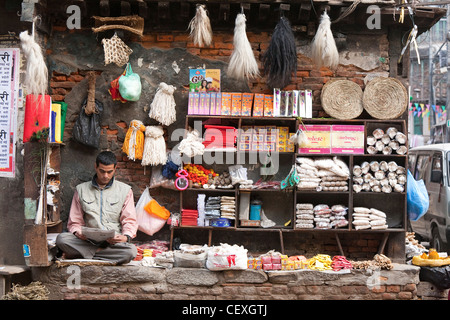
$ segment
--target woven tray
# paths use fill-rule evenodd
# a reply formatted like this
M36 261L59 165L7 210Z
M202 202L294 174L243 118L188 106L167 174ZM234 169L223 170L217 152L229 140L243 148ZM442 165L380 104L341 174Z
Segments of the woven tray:
M363 98L363 104L364 108L373 118L380 119L394 119L399 117L406 111L408 103L408 94L406 89L400 81L394 78L377 77L368 82L364 91Z
M333 118L345 120L357 118L363 111L363 103L362 105L363 92L359 85L349 80L330 80L323 86L321 94L321 101L324 111Z

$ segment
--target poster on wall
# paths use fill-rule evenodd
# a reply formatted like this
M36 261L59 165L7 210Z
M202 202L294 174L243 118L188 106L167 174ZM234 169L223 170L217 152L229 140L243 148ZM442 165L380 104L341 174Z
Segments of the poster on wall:
M17 112L19 81L19 71L20 49L16 48L6 49L0 47L0 177L14 178L15 174L15 147L17 120Z

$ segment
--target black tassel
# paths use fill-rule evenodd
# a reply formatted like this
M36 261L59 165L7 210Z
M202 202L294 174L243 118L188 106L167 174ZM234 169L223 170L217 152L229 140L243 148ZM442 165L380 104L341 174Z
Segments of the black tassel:
M263 57L264 70L267 76L267 83L270 88L279 88L281 89L290 84L292 73L296 73L297 67L297 57L295 39L294 35L289 22L285 17L281 17L280 20L276 26L274 31L268 48Z

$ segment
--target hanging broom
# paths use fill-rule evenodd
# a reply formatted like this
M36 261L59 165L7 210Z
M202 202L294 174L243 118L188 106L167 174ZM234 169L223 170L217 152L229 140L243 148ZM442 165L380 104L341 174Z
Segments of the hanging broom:
M173 123L176 119L176 109L175 111L176 104L174 99L173 94L176 89L174 86L161 82L158 88L154 98L150 106L149 117L154 119L164 125L168 126Z
M45 95L47 91L48 81L48 71L40 45L35 40L35 19L33 20L32 33L30 36L27 31L21 32L19 36L21 43L21 47L26 58L27 63L24 83L27 91L32 94L37 95Z
M166 144L163 136L164 132L162 126L147 126L145 130L145 140L142 161L141 163L143 167L149 165L155 166L161 164L165 164L167 161Z
M339 55L333 35L330 27L331 23L330 18L325 10L321 17L320 23L315 36L312 42L312 58L314 63L319 67L324 66L334 70L336 69L339 63Z
M267 84L272 88L283 88L289 84L291 80L292 73L295 73L297 68L297 55L296 51L295 38L289 22L283 15L275 28L268 48L263 57L264 69L267 76Z
M234 33L234 50L231 56L227 71L228 76L234 78L239 79L243 79L256 78L259 74L258 64L257 63L252 49L246 33L246 19L245 14L239 13L236 18Z
M145 127L141 121L137 120L131 120L130 126L128 130L122 147L122 151L127 154L129 160L138 160L142 159L143 154L144 142L144 137Z
M197 45L201 47L210 45L212 41L212 29L210 24L210 20L207 13L205 5L198 4L196 10L196 14L192 19L189 24L190 36L195 45Z

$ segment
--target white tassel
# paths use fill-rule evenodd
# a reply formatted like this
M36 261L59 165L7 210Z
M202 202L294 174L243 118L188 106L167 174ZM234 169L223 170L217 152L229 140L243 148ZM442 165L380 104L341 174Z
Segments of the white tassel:
M162 126L147 126L145 132L145 138L143 156L141 164L144 166L150 165L155 166L161 164L165 164L167 161L166 144L163 136L164 132Z
M196 11L196 15L192 19L189 24L190 32L190 36L193 41L195 45L197 45L201 47L210 45L212 41L212 29L210 24L210 20L206 11L205 5L197 5Z
M45 95L47 91L48 83L48 70L43 56L42 49L39 44L36 43L34 37L34 21L33 26L32 35L28 35L28 31L24 31L20 33L19 37L21 41L21 47L27 60L27 64L24 84L28 93L38 95Z
M149 117L154 119L158 121L162 124L168 126L173 123L176 119L176 109L175 111L176 104L174 99L173 94L176 89L174 86L161 82L158 88L154 98L150 106Z
M336 69L339 63L339 55L333 35L330 27L331 21L325 10L325 12L322 14L320 23L317 31L312 43L312 58L315 64L319 67L324 66L334 70Z
M246 30L246 19L245 14L241 13L237 15L235 22L234 37L233 45L234 43L234 50L231 56L227 71L228 76L238 79L243 79L256 78L259 74L259 68L249 41L247 37Z

